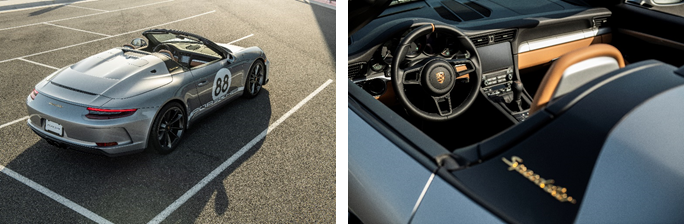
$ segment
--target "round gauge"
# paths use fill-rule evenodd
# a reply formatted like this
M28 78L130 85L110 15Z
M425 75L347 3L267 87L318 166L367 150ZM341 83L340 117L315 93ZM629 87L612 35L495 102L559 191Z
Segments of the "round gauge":
M442 49L445 48L446 44L446 38L439 36L439 33L431 33L426 36L425 45L423 48L423 52L427 55L435 56L435 55L439 54Z
M442 52L441 53L442 56L447 57L451 57L452 55L451 49L449 48L444 48Z
M371 69L374 71L378 72L384 70L385 66L385 64L384 63L376 62L372 64Z
M421 43L413 42L409 47L407 54L406 52L406 57L415 57L419 55L421 51L422 47L422 45Z

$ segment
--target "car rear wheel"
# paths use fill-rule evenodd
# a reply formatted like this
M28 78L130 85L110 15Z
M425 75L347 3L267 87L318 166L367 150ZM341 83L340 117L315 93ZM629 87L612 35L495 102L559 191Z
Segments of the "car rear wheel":
M168 154L174 150L180 142L184 134L186 127L186 118L184 113L180 104L175 101L164 106L160 111L154 121L150 134L150 144L159 154Z
M252 98L256 96L260 91L264 82L265 74L265 68L264 63L260 60L256 60L253 64L249 71L246 83L245 82L245 87L243 96L247 98Z

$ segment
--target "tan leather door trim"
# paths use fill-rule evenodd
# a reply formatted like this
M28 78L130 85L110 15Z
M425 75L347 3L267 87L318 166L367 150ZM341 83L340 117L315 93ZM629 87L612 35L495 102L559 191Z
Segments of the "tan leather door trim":
M589 46L592 44L601 43L609 43L611 39L611 34L604 34L604 35L593 37L583 39L553 46L536 50L520 53L518 55L518 69L523 69L547 63L573 50L578 49Z

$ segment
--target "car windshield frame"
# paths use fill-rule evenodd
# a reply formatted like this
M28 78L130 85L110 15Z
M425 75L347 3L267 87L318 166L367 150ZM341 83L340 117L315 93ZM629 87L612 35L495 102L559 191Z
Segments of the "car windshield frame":
M145 36L150 42L150 46L155 46L159 44L172 43L187 43L200 44L204 47L209 49L215 53L218 57L223 59L232 57L232 53L229 49L222 47L211 41L203 37L191 33L180 31L174 30L158 29L154 29L143 32L143 36ZM197 52L205 55L206 53ZM213 55L206 55L209 56L215 56Z

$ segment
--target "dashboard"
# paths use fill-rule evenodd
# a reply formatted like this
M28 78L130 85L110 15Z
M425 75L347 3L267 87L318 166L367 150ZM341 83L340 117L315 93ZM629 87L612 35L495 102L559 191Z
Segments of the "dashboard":
M502 0L458 1L449 0L439 1L428 0L405 3L388 8L377 18L348 38L348 79L379 100L393 97L390 68L395 51L400 41L415 28L429 24L437 24L453 26L464 33L476 47L482 68L482 76L480 86L482 95L515 123L523 121L527 115L509 105L513 83L521 81L520 70L550 63L561 55L573 50L596 43L609 43L611 38L609 24L611 12L605 8L588 6L565 1L533 0L521 2L517 4ZM445 59L470 58L474 52L465 51L454 36L443 33L435 32L418 38L412 42L406 55L407 61L417 61L427 58L441 58ZM532 97L523 89L523 107L529 106ZM527 84L526 88L537 88ZM466 83L469 79L459 80Z

